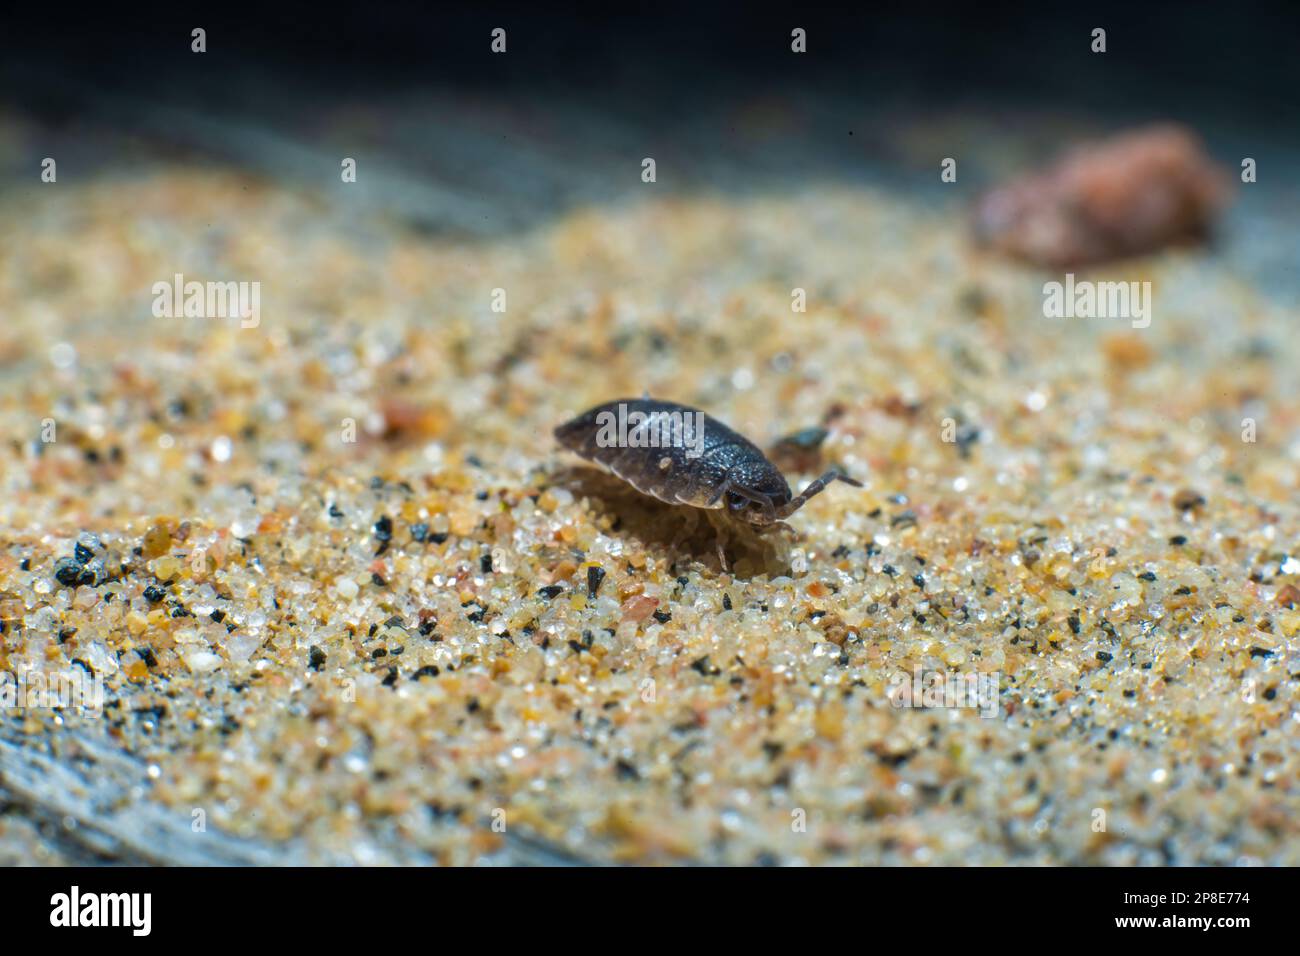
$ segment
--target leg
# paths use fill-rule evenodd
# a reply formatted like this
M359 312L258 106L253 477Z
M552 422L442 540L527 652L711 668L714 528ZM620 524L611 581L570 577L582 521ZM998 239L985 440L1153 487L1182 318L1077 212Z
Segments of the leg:
M711 508L721 500L725 494L731 490L731 482L728 476L719 485L715 492L708 501L706 507Z
M763 509L767 524L775 523L778 519L777 513L774 505L768 496L751 492L744 488L736 487L733 491L750 501L754 502L760 505Z
M724 542L730 531L726 518L712 510L706 510L704 513L715 530L715 541L716 551L722 572L728 572L729 568L724 547Z
M767 519L766 523L774 523L778 517L775 507L770 498L766 495L754 492L740 485L734 485L728 477L709 501L710 505L716 503L723 494L729 492L761 506Z

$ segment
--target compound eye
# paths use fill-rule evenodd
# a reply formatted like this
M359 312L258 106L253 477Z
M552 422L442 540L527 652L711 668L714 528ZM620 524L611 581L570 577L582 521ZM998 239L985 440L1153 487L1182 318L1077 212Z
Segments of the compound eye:
M729 510L737 512L742 511L748 503L748 500L741 496L733 493L728 493L727 498Z

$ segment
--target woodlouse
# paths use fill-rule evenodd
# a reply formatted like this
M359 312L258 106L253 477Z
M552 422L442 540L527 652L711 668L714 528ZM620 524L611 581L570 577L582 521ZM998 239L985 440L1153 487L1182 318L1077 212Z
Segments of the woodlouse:
M719 511L760 530L777 526L836 479L861 488L861 484L835 468L826 472L798 495L793 495L785 477L754 443L702 411L679 403L644 398L615 400L592 408L556 428L554 434L560 444L586 459L602 465L643 493L665 502ZM718 553L724 569L726 561L719 538Z

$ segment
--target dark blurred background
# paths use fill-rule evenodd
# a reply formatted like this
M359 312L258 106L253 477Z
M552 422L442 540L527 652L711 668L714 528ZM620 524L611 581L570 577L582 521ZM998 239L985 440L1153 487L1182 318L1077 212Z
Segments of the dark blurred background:
M288 182L337 183L340 156L358 156L368 173L354 190L332 192L351 214L376 213L435 235L490 237L541 224L576 205L616 201L638 188L641 157L656 157L661 190L786 191L821 181L887 187L926 201L947 202L1044 160L1073 141L1152 121L1181 120L1200 133L1228 168L1252 156L1272 188L1244 195L1235 215L1246 217L1242 264L1266 284L1290 273L1300 177L1300 4L1200 4L1187 2L1035 4L926 3L883 6L652 3L631 5L441 4L372 0L361 4L136 5L69 9L33 5L8 13L0 43L0 116L21 117L24 132L0 152L0 167L27 169L57 148L62 177L138 171L149 161L220 163ZM962 159L959 191L942 189L936 170L945 155ZM790 53L791 29L807 29L808 54ZM507 29L508 54L490 53L490 31ZM190 30L207 29L207 53L190 53ZM1107 53L1090 52L1092 28L1107 29ZM29 176L4 176L0 189L34 188Z
M41 82L49 76L181 102L257 107L242 99L250 79L314 88L320 96L370 95L433 83L488 93L520 92L593 98L634 95L620 104L631 113L688 110L697 99L778 90L893 102L915 99L953 106L984 98L1055 103L1075 109L1126 109L1138 104L1179 117L1218 113L1284 124L1297 103L1300 4L1153 2L844 5L651 3L619 5L443 4L377 0L358 4L291 3L197 7L150 3L65 9L32 5L5 14L4 51L5 96L73 112L78 106ZM196 25L208 29L209 50L199 71L189 56L188 31ZM1104 74L1089 49L1089 32L1100 25L1109 31ZM495 57L488 50L488 33L496 25L509 30L509 56ZM809 55L789 56L790 30L797 25L809 30Z

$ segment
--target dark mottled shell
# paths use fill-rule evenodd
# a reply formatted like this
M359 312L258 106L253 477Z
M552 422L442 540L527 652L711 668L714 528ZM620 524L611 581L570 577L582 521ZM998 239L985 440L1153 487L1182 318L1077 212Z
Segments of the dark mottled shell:
M732 487L766 497L777 508L791 501L792 493L782 474L753 443L720 422L694 408L676 403L649 399L619 399L598 406L555 428L555 436L564 447L605 467L643 493L673 504L684 504L701 508L726 508L726 498L709 503L728 478ZM628 413L641 412L651 417L646 432L654 433L659 416L675 413L704 416L702 451L699 457L690 457L686 447L602 447L599 443L601 413L617 415L622 404Z

